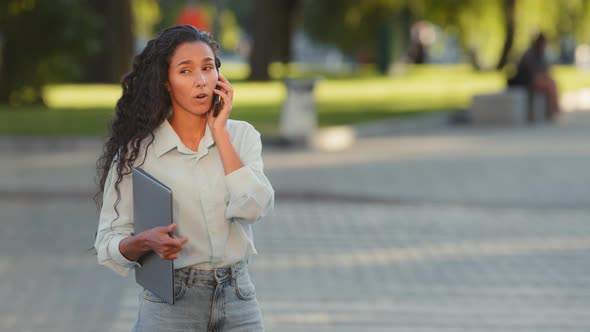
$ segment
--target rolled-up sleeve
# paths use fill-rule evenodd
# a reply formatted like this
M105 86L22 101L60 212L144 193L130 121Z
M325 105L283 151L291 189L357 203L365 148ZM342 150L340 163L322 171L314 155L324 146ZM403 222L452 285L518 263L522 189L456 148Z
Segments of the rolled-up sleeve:
M248 224L252 224L258 221L271 212L274 207L274 191L269 181L263 171L263 163L261 154L262 150L262 146L260 135L253 127L249 126L244 138L241 150L239 154L242 162L244 166L237 170L225 176L225 181L229 196L229 202L226 208L226 218L235 221Z
M119 185L120 194L118 204L117 201L117 193L115 187L117 176L114 163L108 174L104 189L102 207L100 213L98 229L95 241L95 247L97 254L99 264L106 266L115 272L126 277L133 266L141 266L136 262L130 261L123 256L119 249L119 243L127 237L131 236L133 229L133 203L132 182L131 175L124 175Z

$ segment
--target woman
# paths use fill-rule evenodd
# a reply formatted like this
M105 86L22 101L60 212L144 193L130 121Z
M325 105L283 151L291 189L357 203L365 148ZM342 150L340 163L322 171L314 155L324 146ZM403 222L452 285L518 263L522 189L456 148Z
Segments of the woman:
M247 269L250 257L256 253L252 236L251 224L258 221L272 210L274 203L274 192L263 171L260 134L246 122L229 120L234 92L230 83L219 71L220 61L216 54L218 46L209 34L188 25L170 27L148 43L144 50L134 58L133 69L122 80L123 93L117 104L110 135L98 164L99 187L102 200L99 224L95 245L100 263L125 276L143 255L153 250L163 259L175 260L175 304L171 306L144 288L141 294L138 317L134 331L263 331L262 316ZM172 189L174 223L168 227L158 227L133 235L133 204L131 167L140 167ZM212 116L214 96L222 98L218 116Z
M522 56L518 64L516 74L508 80L508 86L522 86L527 88L531 94L536 91L543 93L546 97L549 105L548 114L549 119L553 120L561 113L559 102L558 89L555 80L550 76L549 67L550 67L545 55L546 41L544 34L539 33L531 43L531 45Z

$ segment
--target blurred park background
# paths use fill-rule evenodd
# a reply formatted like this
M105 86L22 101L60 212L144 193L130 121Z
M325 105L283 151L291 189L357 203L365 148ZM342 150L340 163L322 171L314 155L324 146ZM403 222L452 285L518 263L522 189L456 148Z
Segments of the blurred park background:
M138 289L132 277L124 279L99 266L91 250L98 214L93 202L95 165L121 90L119 80L130 68L131 59L163 28L176 24L191 24L212 32L221 45L222 73L232 82L236 92L232 117L250 122L263 134L265 169L276 192L275 213L254 227L259 254L251 269L268 331L590 331L590 171L590 29L590 0L201 0L1 0L0 7L0 295L0 331L129 331L136 317ZM546 55L560 92L564 113L555 121L519 125L473 126L465 117L475 95L503 93L520 57L538 31L548 36ZM285 81L315 82L311 107L321 130L349 128L357 135L332 152L306 145L287 148L281 141L281 119L288 93ZM331 139L351 139L335 134Z
M427 112L466 109L473 94L503 90L507 78L514 73L517 59L526 49L535 33L543 31L549 39L548 58L556 65L552 70L562 92L572 91L589 85L590 22L588 1L499 0L487 1L467 0L427 1L385 0L359 1L249 0L188 1L154 0L104 1L66 1L6 0L0 6L0 69L0 135L74 136L103 136L120 93L119 80L129 70L132 57L164 27L179 23L189 23L213 32L222 47L223 73L236 85L235 118L250 121L266 135L277 136L281 106L286 94L282 80L286 78L318 78L315 94L319 126L350 124Z

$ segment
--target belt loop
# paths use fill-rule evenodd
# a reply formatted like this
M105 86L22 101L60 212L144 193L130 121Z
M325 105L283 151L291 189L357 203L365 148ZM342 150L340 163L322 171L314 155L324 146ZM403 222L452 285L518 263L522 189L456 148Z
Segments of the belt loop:
M231 275L231 286L235 287L236 273L235 269L235 265L230 267Z
M246 272L248 268L248 262L246 260L242 260L244 261L241 261L239 267L240 265L240 274L246 274Z
M194 268L190 268L188 272L189 272L189 276L187 282L187 286L192 286L194 280L194 276L195 272Z
M214 278L216 282L216 285L219 285L220 284L220 280L218 274L218 269L214 269L213 272Z

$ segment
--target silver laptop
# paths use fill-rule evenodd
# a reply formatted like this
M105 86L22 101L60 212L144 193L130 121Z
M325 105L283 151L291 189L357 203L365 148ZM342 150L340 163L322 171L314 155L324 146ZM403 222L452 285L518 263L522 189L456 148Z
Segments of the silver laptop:
M134 233L137 234L148 229L160 226L168 226L173 222L172 209L172 190L142 169L136 168L132 168L133 188ZM159 257L154 251L150 251L138 260L142 267L135 267L135 279L137 283L170 304L174 304L174 266L172 260L165 260Z

